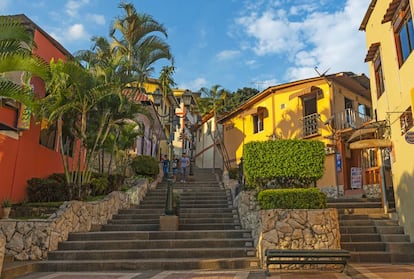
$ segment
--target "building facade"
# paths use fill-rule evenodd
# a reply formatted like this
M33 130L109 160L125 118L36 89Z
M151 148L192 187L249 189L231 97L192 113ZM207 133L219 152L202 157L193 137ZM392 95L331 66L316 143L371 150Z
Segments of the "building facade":
M44 177L56 172L63 172L63 167L57 143L59 142L55 134L48 134L47 129L47 124L43 121L37 121L31 116L30 109L19 103L12 100L3 98L0 103L0 200L6 198L13 200L14 202L24 200L26 195L25 191L28 179L35 177ZM37 48L32 50L33 54L37 55L48 62L52 59L57 60L61 59L65 60L72 55L67 50L36 24L24 15L17 15L12 17L22 22L33 35ZM45 86L43 80L36 77L32 77L30 83L33 89L33 94L41 98L45 96ZM13 73L16 75L16 81L20 80L20 73ZM27 115L22 112L28 111Z
M270 87L252 98L235 110L220 119L219 123L223 125L224 145L228 153L230 165L235 168L242 158L244 144L251 141L258 141L296 138L310 140L319 140L325 143L326 151L325 174L317 183L319 187L333 188L337 195L353 189L362 188L364 180L361 150L351 150L349 140L356 131L361 129L371 121L371 107L368 77L348 72L329 75L306 79ZM359 184L352 183L351 170L360 169Z
M361 23L360 30L365 31L366 37L367 54L365 60L369 66L371 81L371 92L373 108L377 119L384 121L387 125L387 133L385 138L390 140L389 157L390 165L394 187L395 204L401 222L413 242L414 236L414 202L414 138L413 119L414 97L414 57L413 53L414 43L413 10L414 4L413 0L386 0L382 1L372 0Z

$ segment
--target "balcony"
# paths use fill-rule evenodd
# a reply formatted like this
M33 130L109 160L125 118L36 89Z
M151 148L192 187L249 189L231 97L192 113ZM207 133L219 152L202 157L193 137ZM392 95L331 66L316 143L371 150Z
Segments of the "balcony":
M313 136L318 135L319 135L318 120L319 122L319 115L318 113L315 113L308 115L303 118L303 136L304 138Z
M365 115L364 115L352 109L346 109L343 111L334 114L332 126L336 130L354 129L362 127L363 124L370 121L372 117Z

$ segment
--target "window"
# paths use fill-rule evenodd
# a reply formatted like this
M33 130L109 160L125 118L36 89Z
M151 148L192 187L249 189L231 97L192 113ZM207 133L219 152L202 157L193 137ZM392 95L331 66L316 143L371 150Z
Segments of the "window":
M303 105L303 110L304 115L303 122L303 136L306 137L312 136L314 135L318 135L318 123L319 115L317 112L317 98L316 93L312 93L307 96L302 97Z
M404 3L400 9L396 18L393 23L394 28L394 32L396 44L399 63L400 66L405 62L413 50L414 48L414 33L413 22L411 14L410 7L408 3Z
M253 133L257 133L264 130L264 114L262 113L257 113L259 114L252 115L253 121Z
M413 118L411 108L410 106L400 117L401 132L402 136L404 134L413 127Z
M376 86L377 94L377 98L378 98L383 94L385 90L383 73L382 66L381 57L380 59L380 54L379 49L376 54L373 61L374 63L374 69Z

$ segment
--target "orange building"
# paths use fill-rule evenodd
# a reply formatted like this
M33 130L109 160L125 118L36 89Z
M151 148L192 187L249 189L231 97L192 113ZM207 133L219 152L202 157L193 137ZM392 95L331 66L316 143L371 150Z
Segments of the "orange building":
M24 117L27 110L22 104L6 98L0 98L0 200L7 198L15 202L24 200L26 195L25 191L27 180L34 177L44 177L57 172L63 172L63 167L61 159L56 143L58 142L55 134L48 134L45 125L38 123L31 117ZM60 59L64 60L72 55L67 50L48 34L27 17L24 15L14 15L13 17L19 20L26 25L33 35L37 48L32 52L47 61ZM45 97L45 84L40 78L32 77L31 82L34 92L38 97ZM20 76L17 72L16 77Z

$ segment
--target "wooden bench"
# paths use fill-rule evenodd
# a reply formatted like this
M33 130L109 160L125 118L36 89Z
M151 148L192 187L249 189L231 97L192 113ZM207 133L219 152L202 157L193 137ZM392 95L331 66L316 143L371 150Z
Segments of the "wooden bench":
M343 265L342 271L344 271L347 264L347 260L350 256L349 250L337 249L320 249L316 250L308 249L295 249L291 250L283 249L268 249L265 251L266 263L266 269L265 274L268 275L270 274L269 269L269 265L275 264L279 264L281 269L281 264L336 264Z

